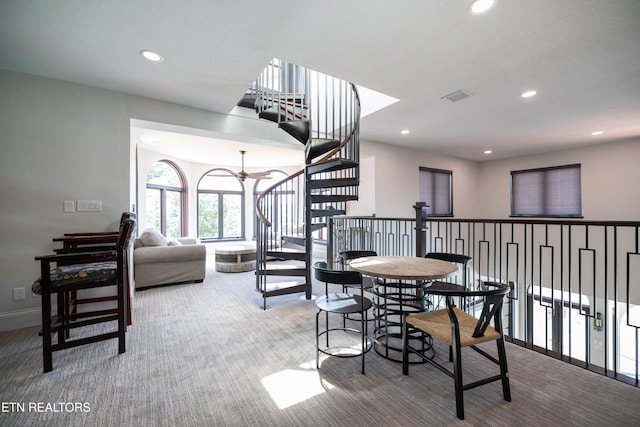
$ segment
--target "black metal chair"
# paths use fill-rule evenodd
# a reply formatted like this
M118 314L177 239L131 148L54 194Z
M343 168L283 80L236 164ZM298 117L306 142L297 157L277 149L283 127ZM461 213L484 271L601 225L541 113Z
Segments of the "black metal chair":
M458 271L461 272L461 281L458 275L453 276L444 280L433 281L431 284L436 284L444 282L449 283L453 283L464 286L466 288L470 288L470 284L468 281L468 273L469 265L472 259L471 257L461 254L441 252L430 252L425 255L425 258L437 259L455 264L458 266ZM465 307L463 306L464 301L461 297L459 301L459 305L464 311ZM434 303L438 306L438 301ZM432 305L432 302L428 303Z
M426 258L436 259L453 263L458 265L459 269L462 273L462 281L456 281L456 283L464 286L465 287L469 287L467 272L468 270L469 264L472 259L471 257L465 255L453 253L437 252L430 252L425 255L425 259Z
M126 259L128 250L133 240L135 225L135 219L124 219L121 225L120 231L113 249L94 252L71 253L41 256L34 258L41 263L41 276L32 287L33 292L41 295L42 313L43 358L44 372L53 370L52 352L105 340L118 338L118 353L125 353L125 335L127 323L126 309L128 297L126 287L128 272ZM115 285L117 297L115 309L98 309L82 313L82 317L66 308L66 295L76 291L99 288ZM101 323L116 321L116 327L106 332L102 330L94 335L69 340L69 331L73 329ZM54 293L57 298L57 312L53 317L51 300ZM57 341L52 343L52 336L57 332Z
M373 256L377 256L377 252L372 250L348 250L339 252L340 262L344 266L347 261L354 259L365 257Z
M349 250L347 251L342 251L339 253L340 261L343 270L350 260L364 257L377 256L377 252L369 250ZM372 278L368 277L363 277L363 289L371 289L373 286L373 282ZM343 288L345 292L348 285Z
M509 285L493 282L486 282L481 286L482 290L472 291L455 284L442 282L431 285L427 290L428 293L445 297L447 307L428 312L412 314L405 317L403 328L403 375L409 375L409 352L414 353L454 379L457 417L464 420L463 391L496 381L501 380L504 400L511 401L511 396L502 326L502 310L503 300L510 290ZM463 384L461 348L470 347L500 367L500 374L492 376L467 384ZM408 340L410 329L419 330L449 345L449 360L452 364L452 369L437 360L435 355L425 356L421 351L410 346ZM481 308L481 315L477 318L455 306L453 300L456 296L466 298L469 309ZM476 346L487 341L497 341L497 358ZM493 320L493 326L489 325Z
M329 269L324 261L314 263L315 279L325 283L325 294L316 300L318 311L316 315L316 367L320 369L320 353L340 358L361 357L361 372L365 375L365 354L372 348L372 341L367 334L367 314L372 305L371 300L363 296L363 279L361 274L355 271ZM329 313L335 313L343 316L356 313L360 314L360 329L345 327L331 327L329 323ZM351 345L330 346L329 333L336 331L359 334L360 338L359 348L355 348ZM328 283L351 287L360 286L360 294L343 293L328 293ZM321 332L319 317L322 312L325 312L325 328ZM324 347L320 348L320 339L324 334L326 342Z
M343 269L348 269L348 261L359 258L377 256L377 252L369 250L349 250L347 251L341 251L339 255L341 267ZM362 287L363 290L370 290L374 287L373 278L369 277L363 276L363 280ZM361 287L358 285L352 286L354 285L343 285L343 292L347 292L349 288L357 288ZM346 319L359 321L360 319L356 317L346 314L344 317L346 326Z

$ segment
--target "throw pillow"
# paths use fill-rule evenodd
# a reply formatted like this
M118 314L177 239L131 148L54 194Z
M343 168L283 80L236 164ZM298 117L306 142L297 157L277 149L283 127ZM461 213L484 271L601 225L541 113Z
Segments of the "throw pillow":
M167 238L167 242L168 246L181 246L182 244L181 242L176 239L172 238Z
M148 227L139 237L140 241L142 242L144 246L167 246L167 240L161 233L154 229Z

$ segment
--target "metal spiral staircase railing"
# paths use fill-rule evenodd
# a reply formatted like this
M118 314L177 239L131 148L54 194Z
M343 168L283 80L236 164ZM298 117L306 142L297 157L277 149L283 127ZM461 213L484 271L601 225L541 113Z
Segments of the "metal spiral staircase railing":
M260 118L273 121L283 130L305 146L305 168L274 184L259 195L256 205L257 234L256 239L256 290L262 294L264 310L268 297L302 292L311 300L312 286L313 241L323 237L327 217L346 214L346 202L358 199L359 171L359 140L360 102L356 86L343 80L310 70L275 58L253 84L238 105L255 109Z

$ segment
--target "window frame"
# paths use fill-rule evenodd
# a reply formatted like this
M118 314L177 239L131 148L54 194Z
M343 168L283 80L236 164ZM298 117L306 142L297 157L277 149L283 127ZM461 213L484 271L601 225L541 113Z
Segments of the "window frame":
M180 207L180 237L185 237L188 233L188 213L187 209L188 203L188 190L187 181L180 167L172 161L166 159L162 159L153 163L152 167L157 163L162 163L172 168L180 181L181 187L177 187L168 185L151 184L145 181L145 189L152 189L160 191L160 228L159 232L166 236L167 230L167 204L166 200L168 191L179 193Z
M420 166L419 167L419 190L418 188L419 195L418 200L426 203L428 207L424 215L426 217L454 217L453 190L453 171L449 170ZM433 207L434 201L432 200L422 200L422 190L423 186L422 173L427 172L435 176L434 174L447 175L449 183L448 188L448 213L437 213L433 212ZM434 200L438 199L437 191L435 185L435 181L431 180L431 184Z
M197 235L200 240L204 242L216 242L246 240L246 224L245 220L246 214L246 206L245 199L246 189L243 182L231 170L224 168L214 168L204 173L199 180L196 192L196 201L197 213L196 217L197 225ZM218 198L218 236L214 237L208 236L203 238L200 234L200 194L216 195ZM224 237L224 195L239 195L241 204L241 213L240 236L234 237ZM229 174L229 178L235 178L240 184L241 190L237 190L215 189L216 190L201 189L200 185L203 179L210 173L215 171L224 172Z
M510 217L519 218L530 218L534 217L541 218L569 218L576 219L583 218L582 205L582 172L580 163L571 164L527 169L517 170L510 171ZM527 174L542 174L545 180L548 173L565 169L579 170L579 180L578 184L579 192L578 196L579 204L579 212L570 214L553 212L553 206L541 206L539 211L543 213L514 213L515 204L514 197L514 175ZM548 200L550 189L546 187L539 189L544 195L541 199Z

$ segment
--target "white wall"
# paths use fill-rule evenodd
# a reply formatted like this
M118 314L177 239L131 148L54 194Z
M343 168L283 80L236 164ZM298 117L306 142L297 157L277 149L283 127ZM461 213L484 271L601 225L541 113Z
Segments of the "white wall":
M412 207L418 197L418 170L420 166L449 170L453 171L454 213L455 218L467 218L504 219L510 216L510 171L515 170L580 163L582 171L583 216L585 220L603 220L640 221L640 191L636 188L640 180L640 140L634 139L502 160L475 162L431 154L427 151L405 148L376 142L362 141L361 149L363 176L374 176L374 182L361 182L361 193L375 193L374 201L366 195L366 209L354 209L360 201L354 203L350 215L371 215L369 207L373 204L377 216L411 218L414 214Z
M477 185L478 163L432 154L428 152L391 145L366 141L361 141L361 157L366 159L370 157L374 158L374 170L375 182L373 187L369 187L370 184L360 183L364 188L375 193L375 214L379 217L413 218L415 213L412 207L419 198L419 188L418 184L419 166L451 170L453 174L454 210L454 215L461 218L474 216L476 211L479 200L477 196Z
M128 120L117 120L117 116L124 116L126 105L124 97L118 94L52 80L33 78L28 76L0 71L0 128L2 132L2 153L0 161L1 236L0 270L2 274L0 286L0 328L8 329L16 317L26 316L29 324L39 323L39 298L31 297L30 286L38 276L39 266L34 260L34 256L51 253L53 247L51 239L68 231L117 229L119 214L129 208L129 165ZM98 199L103 202L103 211L99 213L63 213L63 200ZM13 302L13 290L17 287L27 288L26 300Z
M503 160L489 161L480 163L478 181L479 202L475 215L479 218L508 218L510 213L510 171L515 170L580 163L582 176L582 199L583 215L585 220L607 220L636 221L640 220L640 191L638 187L640 180L640 139L597 145L587 147Z
M376 210L375 200L376 202L375 185L376 159L372 156L366 157L360 156L360 182L358 190L358 200L347 202L347 215L352 216L372 216Z

